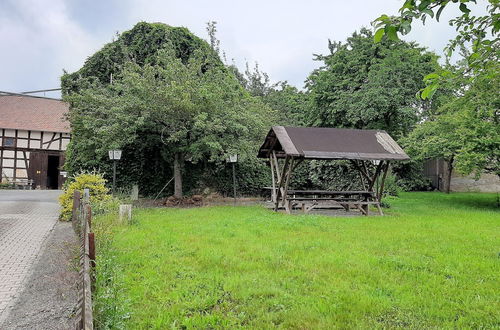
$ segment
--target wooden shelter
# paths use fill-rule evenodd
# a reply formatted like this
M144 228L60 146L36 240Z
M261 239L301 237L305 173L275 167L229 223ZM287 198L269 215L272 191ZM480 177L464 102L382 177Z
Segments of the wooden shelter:
M402 149L385 131L310 127L293 127L273 126L267 135L258 153L258 158L265 158L269 160L272 177L272 198L275 210L283 208L289 213L298 206L306 213L314 208L326 205L342 207L347 211L352 207L359 209L363 214L368 215L370 205L377 207L381 215L380 201L384 187L384 183L391 161L410 159ZM298 190L290 190L289 185L292 174L297 165L304 160L349 160L359 173L363 190L355 191ZM382 181L376 190L375 184L380 176ZM366 164L370 162L376 166Z

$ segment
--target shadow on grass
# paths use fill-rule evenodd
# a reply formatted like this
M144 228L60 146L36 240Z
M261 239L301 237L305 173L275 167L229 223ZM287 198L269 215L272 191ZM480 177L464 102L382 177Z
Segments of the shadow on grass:
M500 211L500 194L496 193L452 193L448 194L444 193L433 192L429 193L421 193L427 195L427 202L434 204L440 204L444 207L461 208L468 208L487 211Z

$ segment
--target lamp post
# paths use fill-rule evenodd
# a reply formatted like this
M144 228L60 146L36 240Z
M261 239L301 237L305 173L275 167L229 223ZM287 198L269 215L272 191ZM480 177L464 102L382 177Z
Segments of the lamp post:
M233 177L233 190L234 202L236 205L236 180L235 167L236 162L237 164L238 155L236 154L234 154L229 156L229 161L232 165Z
M111 150L107 153L109 154L109 159L112 160L113 160L113 178L112 193L114 197L115 192L116 174L116 161L121 159L122 150Z

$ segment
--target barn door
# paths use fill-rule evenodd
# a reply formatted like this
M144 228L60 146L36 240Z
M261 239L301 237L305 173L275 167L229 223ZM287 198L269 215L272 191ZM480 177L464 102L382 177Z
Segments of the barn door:
M30 159L28 175L29 175L29 179L34 180L34 184L33 185L35 189L46 189L47 179L47 165L48 159L46 153L36 152L30 152Z

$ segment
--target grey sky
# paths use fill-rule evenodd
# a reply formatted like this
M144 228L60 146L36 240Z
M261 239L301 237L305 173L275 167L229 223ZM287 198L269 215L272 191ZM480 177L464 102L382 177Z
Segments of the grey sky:
M234 59L242 69L246 60L252 65L257 60L261 69L270 74L272 81L285 80L301 88L307 75L320 64L313 61L313 53L327 53L327 39L344 40L353 32L363 26L370 27L370 22L383 13L395 15L403 0L353 0L349 1L331 0L288 1L276 0L231 1L227 0L152 0L148 1L132 0L93 1L89 0L0 0L0 37L2 48L0 55L0 90L18 92L38 89L59 87L59 80L63 69L72 72L80 68L88 57L112 39L115 34L130 29L137 21L160 22L175 26L185 26L198 36L207 39L206 21L218 21L218 37L221 41L221 48L226 52L228 59ZM439 54L448 41L454 34L454 29L445 22L458 14L457 8L448 8L443 12L441 23L429 22L426 26L416 25L406 40L414 40ZM48 92L47 96L59 96Z

